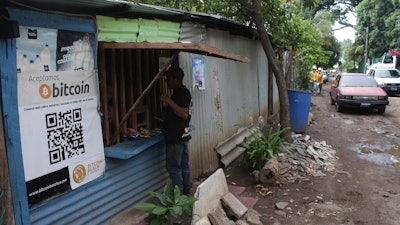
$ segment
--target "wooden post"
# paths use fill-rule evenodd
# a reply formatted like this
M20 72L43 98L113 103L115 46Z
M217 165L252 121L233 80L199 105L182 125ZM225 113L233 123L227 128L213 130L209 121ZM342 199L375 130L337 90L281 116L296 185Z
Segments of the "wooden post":
M4 133L2 109L0 104L0 114L1 118L0 123L0 224L8 224L10 225L15 224L14 214L13 209L10 183L8 169L8 163L6 150L5 143Z
M117 127L115 132L111 140L111 144L114 144L119 135L124 124L131 114L132 112L137 106L144 97L150 90L157 81L164 73L166 70L173 62L177 57L178 53L175 53L164 65L160 71L157 74L146 88L140 95L133 105L130 108L126 113L122 119Z

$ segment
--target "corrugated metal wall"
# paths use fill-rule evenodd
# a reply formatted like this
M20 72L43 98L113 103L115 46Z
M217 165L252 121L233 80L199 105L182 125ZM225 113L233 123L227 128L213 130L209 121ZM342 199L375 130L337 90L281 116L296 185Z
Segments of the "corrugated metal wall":
M181 24L180 37L179 42L183 42L204 43L206 36L207 30L205 25L200 24L193 22L182 22Z
M239 129L249 125L251 116L256 121L260 114L267 120L268 104L268 62L259 41L250 40L239 36L232 36L227 32L210 29L208 29L205 44L212 46L244 56L249 57L251 61L250 63L243 63L217 58L204 56L205 60L205 69L204 73L205 79L205 90L200 90L196 88L190 88L193 96L193 110L191 124L195 124L196 128L192 135L193 137L190 142L190 146L192 177L197 177L214 171L221 166L215 148L218 143L223 141L232 135ZM179 58L181 66L185 71L186 77L184 81L187 87L192 87L191 62L191 57L201 57L203 56L186 53L181 53ZM277 100L277 96L273 101Z
M106 172L104 176L80 188L49 201L42 205L35 207L31 210L31 224L35 224L39 225L48 224L66 225L77 224L93 225L106 224L114 216L120 212L149 197L148 193L151 191L161 191L168 176L165 170L165 150L164 145L160 142L139 155L130 159L124 160L111 159L107 158L106 163Z

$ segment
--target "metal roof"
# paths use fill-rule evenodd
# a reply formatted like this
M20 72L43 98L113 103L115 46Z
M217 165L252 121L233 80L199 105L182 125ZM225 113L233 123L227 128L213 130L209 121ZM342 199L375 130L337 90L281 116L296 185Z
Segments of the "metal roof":
M252 38L255 30L245 25L221 16L202 13L191 12L183 10L168 8L164 7L119 0L34 0L3 0L0 5L10 6L51 13L74 15L75 16L90 16L101 15L119 18L142 18L153 19L155 18L177 22L192 21L207 25L206 27L229 31L231 33Z

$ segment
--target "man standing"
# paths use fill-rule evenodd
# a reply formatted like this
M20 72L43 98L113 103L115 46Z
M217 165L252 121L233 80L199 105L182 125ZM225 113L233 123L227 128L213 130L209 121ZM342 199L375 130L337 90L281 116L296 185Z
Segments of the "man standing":
M192 186L189 163L189 159L188 142L191 137L188 128L191 116L190 114L191 100L192 102L191 95L188 89L181 83L184 76L182 69L178 67L172 67L167 71L165 72L166 80L168 87L172 89L173 93L171 97L164 95L160 95L160 100L167 105L164 121L164 131L166 147L166 168L174 186L177 185L180 189L182 194L189 195Z
M317 88L316 75L316 71L317 67L315 65L312 67L312 71L310 71L309 76L310 88L313 95L314 93L314 96L317 92Z

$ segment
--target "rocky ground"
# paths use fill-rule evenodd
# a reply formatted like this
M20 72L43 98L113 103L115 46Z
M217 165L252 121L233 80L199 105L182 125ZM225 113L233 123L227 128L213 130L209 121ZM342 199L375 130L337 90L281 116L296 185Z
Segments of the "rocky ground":
M262 224L287 225L300 225L304 224L317 225L323 224L370 225L400 225L400 128L400 114L397 109L400 105L400 97L390 97L390 104L383 115L374 112L350 110L344 113L338 113L329 102L329 82L323 88L321 95L313 96L311 106L312 122L306 129L306 134L295 136L302 142L307 142L307 146L312 146L312 150L299 151L297 157L283 160L290 164L290 169L286 171L282 177L271 184L260 184L242 165L241 158L237 160L225 169L228 184L246 187L243 196L256 197L258 200L254 208L261 216ZM269 126L277 126L278 118L270 119Z

